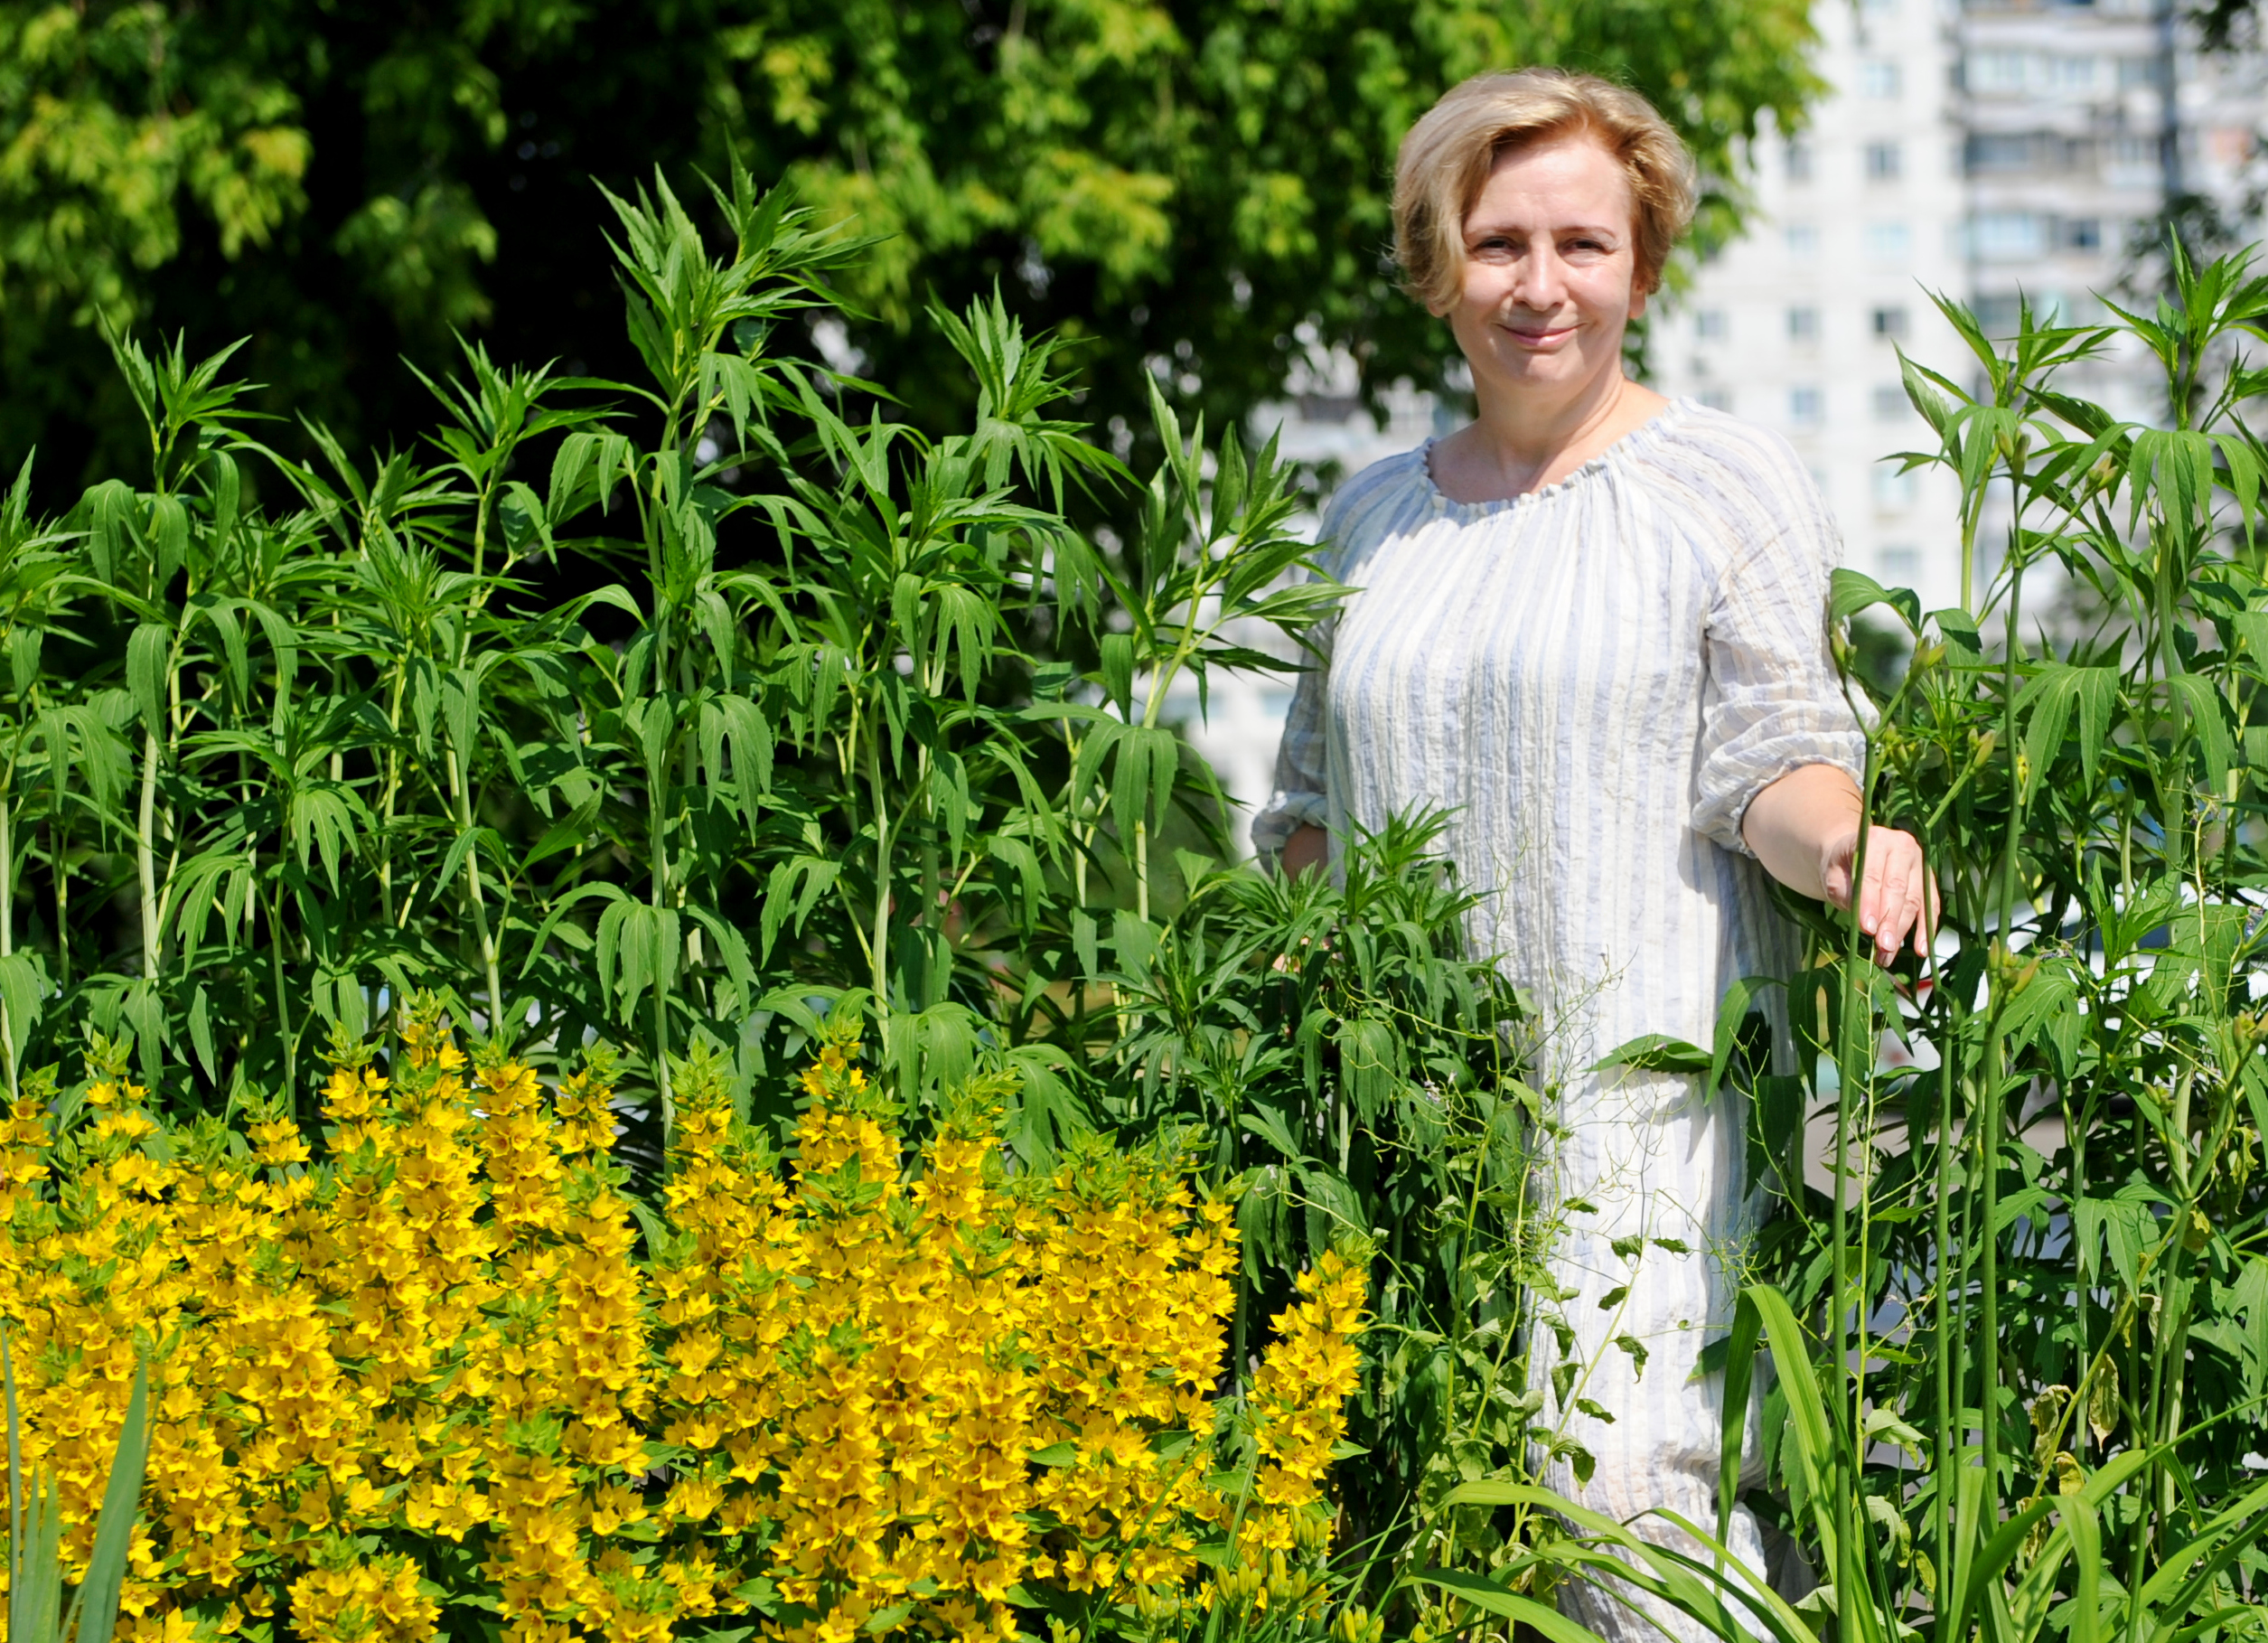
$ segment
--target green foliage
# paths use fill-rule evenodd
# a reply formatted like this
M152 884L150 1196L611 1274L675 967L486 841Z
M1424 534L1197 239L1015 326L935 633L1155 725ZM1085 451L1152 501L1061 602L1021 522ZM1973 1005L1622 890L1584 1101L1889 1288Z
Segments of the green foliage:
M1837 1019L1810 1018L1824 1066L1838 1069L1837 1172L1851 1182L1825 1216L1799 1215L1778 1266L1799 1310L1824 1301L1829 1366L1895 1319L1900 1347L1853 1377L1822 1369L1835 1444L1817 1486L1838 1503L1831 1552L1839 1591L1866 1591L1883 1636L1921 1605L2007 1613L2003 1629L2090 1634L2101 1625L2178 1628L2259 1589L2262 1469L2251 1441L2268 1406L2268 1202L2259 1165L2268 1094L2256 1021L2263 831L2254 778L2263 584L2255 530L2265 454L2237 412L2264 381L2243 355L2268 289L2239 257L2197 268L2174 247L2172 295L2103 329L2025 325L2003 352L1948 305L1976 357L1982 393L1909 363L1908 390L1942 442L1929 455L1961 476L1968 564L1991 500L2013 501L2005 547L1988 585L1954 611L1930 613L1844 573L1836 614L1886 604L1917 645L1906 679L1875 696L1879 818L1916 831L1937 872L1953 940L1930 966L1927 996L1865 985L1840 935L1795 993L1835 996ZM2058 371L2122 339L2160 360L2167 385L2167 426L2130 426L2055 386ZM2085 594L2095 624L2058 647L2025 632L2025 596L2057 571ZM1878 1067L1873 1045L1884 1028L1929 1050L1930 1071ZM1850 1462L1891 1419L1909 1458L1898 1467ZM2073 1590L2054 1563L2068 1554L2091 1582L2096 1536L2118 1587Z
M648 376L634 386L496 364L476 346L434 391L441 414L426 456L354 460L317 427L321 462L298 465L254 440L227 362L117 342L117 365L148 427L148 486L97 485L59 530L32 518L21 481L0 519L9 679L0 704L0 1045L8 1077L86 1022L134 1037L145 1073L176 1106L220 1103L276 1087L304 1103L303 1047L429 985L505 1045L572 1047L595 1035L627 1047L666 1121L670 1062L711 1026L734 1034L743 1089L764 1063L764 1022L855 981L884 1018L892 1068L912 1082L987 1052L1060 1089L1048 1066L1083 1055L1086 1006L1054 985L1120 899L1148 918L1147 839L1209 778L1162 717L1166 689L1182 670L1278 665L1232 633L1304 625L1336 595L1328 585L1277 586L1303 562L1286 474L1270 452L1204 444L1158 408L1168 458L1138 497L1123 554L1106 556L1061 513L1067 493L1131 477L1059 418L1058 340L1028 337L996 302L938 318L981 387L973 429L933 440L900 423L844 420L832 380L773 351L784 320L821 300L820 281L864 250L736 171L712 200L731 237L717 256L667 184L614 203L631 332ZM1040 625L1101 659L1084 676L1031 648ZM245 476L264 468L297 499L288 512L251 505Z
M1430 853L1440 818L1420 816L1352 843L1340 886L1311 875L1289 882L1192 863L1189 903L1157 937L1122 928L1110 981L1130 1018L1114 1047L1103 1113L1120 1122L1188 1125L1216 1180L1245 1183L1239 1205L1245 1285L1235 1322L1237 1362L1263 1338L1264 1321L1290 1299L1290 1276L1349 1240L1374 1253L1376 1328L1351 1433L1366 1455L1341 1479L1354 1539L1420 1540L1453 1516L1443 1497L1462 1477L1520 1461L1532 1414L1514 1326L1540 1252L1528 1201L1528 1134L1542 1101L1518 1076L1511 1035L1522 1019L1520 1002L1492 963L1464 952L1460 922L1473 903Z
M856 344L931 435L960 424L972 399L959 350L926 317L933 298L956 313L1004 281L1025 324L1075 334L1087 418L1146 438L1152 381L1221 425L1278 390L1311 344L1353 348L1372 390L1406 375L1434 381L1448 352L1432 324L1392 291L1382 262L1394 144L1445 87L1477 70L1558 61L1624 78L1658 100L1714 178L1736 178L1738 146L1767 112L1792 126L1817 87L1804 64L1808 8L1795 0L1631 0L1586 6L1371 0L689 0L661 7L615 0L467 0L409 8L357 0L5 0L0 5L1 361L14 390L0 418L0 459L12 468L35 442L72 482L91 451L98 477L127 471L131 429L94 329L98 315L214 346L248 332L263 408L323 419L350 444L408 444L425 422L425 401L394 361L402 352L435 375L452 367L451 328L474 330L500 358L578 360L593 374L631 375L598 247L613 224L591 182L627 195L657 163L684 189L697 168L792 177L826 222L846 218L886 243L841 277ZM1713 193L1704 227L1720 235L1738 215L1730 190Z

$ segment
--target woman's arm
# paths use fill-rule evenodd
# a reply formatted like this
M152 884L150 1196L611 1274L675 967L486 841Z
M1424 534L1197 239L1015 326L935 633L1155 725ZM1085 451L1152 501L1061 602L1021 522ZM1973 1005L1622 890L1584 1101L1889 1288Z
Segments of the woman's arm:
M1850 907L1852 860L1857 846L1862 803L1857 786L1846 772L1832 765L1801 765L1757 792L1742 816L1741 836L1773 877L1801 895L1821 898L1838 907ZM1910 932L1916 954L1926 954L1936 925L1937 891L1915 839L1905 831L1877 826L1869 831L1865 879L1859 906L1860 928L1873 937L1878 964L1892 963Z

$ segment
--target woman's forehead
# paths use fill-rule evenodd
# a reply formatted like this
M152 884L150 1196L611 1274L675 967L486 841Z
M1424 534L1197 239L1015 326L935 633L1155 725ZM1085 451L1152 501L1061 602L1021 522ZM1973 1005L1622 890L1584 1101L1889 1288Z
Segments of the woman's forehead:
M1583 135L1572 135L1509 150L1496 158L1466 218L1467 229L1488 221L1534 227L1540 221L1554 227L1593 227L1627 230L1633 220L1634 201L1628 177L1622 164L1598 142Z

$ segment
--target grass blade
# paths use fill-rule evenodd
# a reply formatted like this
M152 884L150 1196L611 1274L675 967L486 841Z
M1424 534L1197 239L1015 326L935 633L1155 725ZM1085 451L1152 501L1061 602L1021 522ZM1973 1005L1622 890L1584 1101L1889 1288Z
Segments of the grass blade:
M136 1518L146 1461L146 1361L137 1364L135 1382L106 1488L89 1567L73 1604L78 1643L107 1643L116 1625L119 1596L127 1569L132 1530Z

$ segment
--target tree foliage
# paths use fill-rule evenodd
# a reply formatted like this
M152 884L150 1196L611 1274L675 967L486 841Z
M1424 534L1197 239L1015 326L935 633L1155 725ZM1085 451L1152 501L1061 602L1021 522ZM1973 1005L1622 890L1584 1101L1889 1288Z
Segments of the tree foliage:
M1793 121L1812 89L1801 0L1605 0L1514 7L1476 0L439 0L408 8L358 0L5 0L0 8L0 359L12 388L0 419L0 462L44 444L59 479L124 472L136 436L97 333L98 320L186 333L196 349L253 334L242 365L275 407L328 423L351 448L414 436L424 401L396 356L445 370L461 328L508 359L558 358L611 376L628 372L600 240L612 223L595 181L624 193L657 163L683 188L736 158L761 176L788 175L826 218L848 217L884 245L843 283L857 309L848 339L933 432L970 406L964 374L948 342L923 319L933 296L954 310L998 286L1019 317L1083 339L1075 361L1091 418L1147 428L1148 379L1219 419L1276 390L1313 347L1346 346L1371 384L1436 377L1448 350L1385 271L1390 162L1401 131L1450 82L1483 68L1557 61L1622 77L1657 99L1720 180L1765 110ZM1710 222L1729 223L1734 196L1717 188Z

